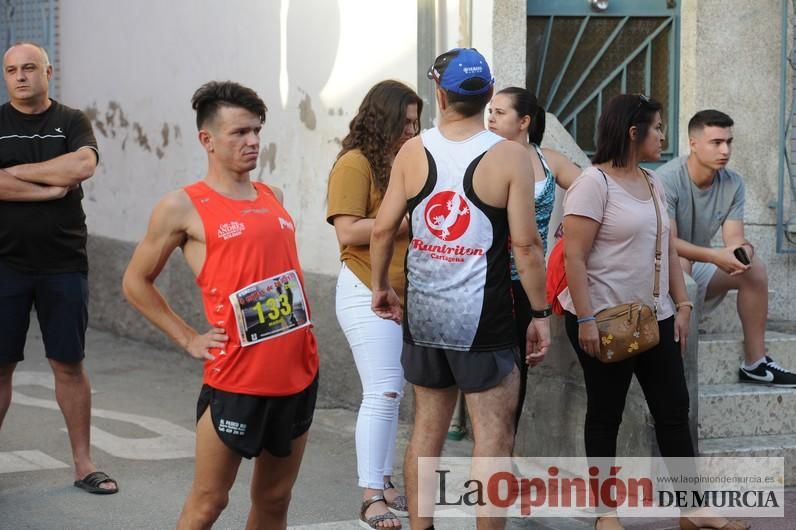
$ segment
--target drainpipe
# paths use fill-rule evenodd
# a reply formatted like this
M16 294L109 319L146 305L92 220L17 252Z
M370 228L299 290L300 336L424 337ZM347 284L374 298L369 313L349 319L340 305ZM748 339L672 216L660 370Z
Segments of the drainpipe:
M447 15L448 11L448 3L452 0L417 0L417 91L423 101L425 111L421 118L421 129L432 128L436 113L435 86L426 76L428 68L433 62L437 55L448 48L448 37L451 31ZM458 27L452 28L459 36L456 42L456 47L472 47L472 0L458 0Z
M460 38L458 42L458 46L467 48L472 47L472 0L459 0L459 32Z
M422 100L425 111L421 117L421 129L427 129L433 127L433 122L436 107L434 85L427 77L427 70L437 56L437 33L436 0L417 0L417 91Z
M784 120L785 111L790 113L787 120L788 127L783 126L780 130L784 133L782 149L780 153L780 162L779 173L783 178L785 174L789 175L791 192L790 217L784 226L780 226L778 232L785 231L785 236L791 244L796 243L796 171L794 171L792 156L793 147L792 140L792 134L793 130L792 115L796 110L796 93L791 86L791 103L790 108L786 109L785 104L789 84L786 75L790 75L790 81L793 81L794 71L796 71L796 51L793 47L793 35L789 32L788 1L782 0L782 49L783 71L781 83L782 87L781 94L781 114L780 119ZM779 207L782 211L784 207L784 197L781 197ZM778 251L782 250L780 238L778 236ZM794 1L794 11L796 11L796 1ZM782 186L780 186L780 195L782 195Z

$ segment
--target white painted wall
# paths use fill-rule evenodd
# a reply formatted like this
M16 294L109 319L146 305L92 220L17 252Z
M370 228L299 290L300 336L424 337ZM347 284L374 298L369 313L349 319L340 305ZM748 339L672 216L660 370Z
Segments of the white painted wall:
M187 0L123 2L119 0L72 0L60 3L60 96L62 103L90 111L103 160L95 176L85 186L89 233L127 241L137 241L143 235L150 210L161 195L202 177L206 158L196 139L196 128L189 100L195 89L208 80L235 80L256 89L270 109L261 139L261 164L252 176L284 188L286 206L297 222L301 258L305 270L334 274L338 268L336 242L331 228L325 222L325 200L327 175L349 123L368 88L385 77L416 85L416 3L385 0Z

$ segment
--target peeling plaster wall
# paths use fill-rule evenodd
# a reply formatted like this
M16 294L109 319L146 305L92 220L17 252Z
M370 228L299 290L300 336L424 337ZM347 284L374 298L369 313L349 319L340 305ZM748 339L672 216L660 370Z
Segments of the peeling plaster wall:
M251 176L284 189L285 203L297 226L297 238L320 351L322 378L335 384L321 384L318 405L355 407L361 398L359 379L347 344L335 318L334 297L335 279L339 266L335 230L325 222L327 177L343 136L365 93L375 82L392 77L413 86L416 79L416 3L385 0L236 0L229 2L194 0L107 2L103 0L72 0L60 3L61 100L68 105L86 110L93 122L101 153L101 163L95 176L85 184L89 239L90 325L164 347L173 346L168 339L122 301L121 278L137 241L143 236L152 206L163 194L203 177L207 158L196 138L195 116L189 102L194 91L206 81L231 79L254 88L270 108L261 137L259 164ZM197 329L207 329L198 292L184 259L176 251L156 282L176 312ZM404 409L411 407L411 399L404 399Z
M143 236L150 210L161 195L203 176L206 156L196 140L196 128L189 100L195 89L208 80L234 80L255 88L270 108L261 138L260 164L252 177L282 187L287 208L296 220L301 257L306 270L330 274L337 273L337 249L332 228L325 223L325 195L327 175L349 123L366 91L376 82L391 77L413 85L416 77L416 9L414 3L383 0L346 0L317 2L310 0L239 0L229 3L201 0L106 2L102 0L75 0L61 4L60 13L61 101L86 111L92 120L103 160L95 176L85 186L85 205L90 234L132 243Z

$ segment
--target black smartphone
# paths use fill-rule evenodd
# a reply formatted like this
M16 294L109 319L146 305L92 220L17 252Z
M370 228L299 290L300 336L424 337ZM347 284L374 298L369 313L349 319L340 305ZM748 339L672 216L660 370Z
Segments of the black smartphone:
M735 257L738 261L745 265L750 265L751 262L748 255L743 247L739 247L734 250Z

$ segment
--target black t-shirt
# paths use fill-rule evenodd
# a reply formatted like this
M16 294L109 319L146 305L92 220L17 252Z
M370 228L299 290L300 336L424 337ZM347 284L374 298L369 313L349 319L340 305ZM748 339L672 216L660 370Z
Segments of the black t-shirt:
M88 265L86 250L87 231L81 201L83 197L83 189L79 187L62 198L52 201L30 202L0 201L0 260L12 267L23 271L53 273L87 271ZM22 164L43 162L85 147L98 148L89 120L82 111L70 108L52 100L51 106L41 114L25 114L18 111L9 103L0 106L0 169Z

